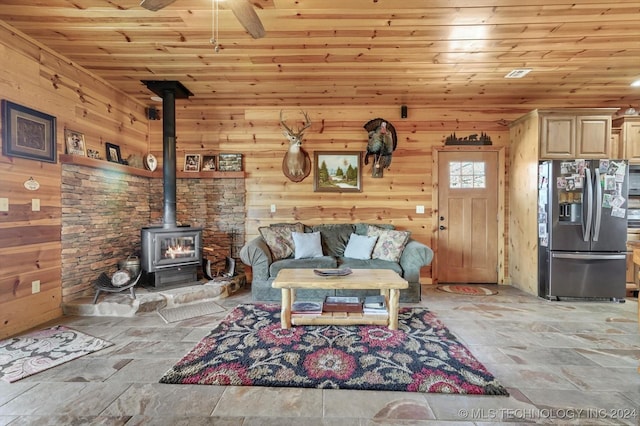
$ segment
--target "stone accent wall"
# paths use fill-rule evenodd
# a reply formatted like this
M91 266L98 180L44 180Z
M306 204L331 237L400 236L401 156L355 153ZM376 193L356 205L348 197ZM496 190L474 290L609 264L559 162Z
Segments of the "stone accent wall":
M111 276L117 269L118 262L130 255L141 255L140 232L142 227L161 224L163 213L163 179L142 177L111 171L70 164L62 164L62 274L63 302L94 293L91 283L103 272ZM177 222L203 228L203 247L215 247L215 253L205 252L205 257L223 261L229 254L229 246L233 238L232 257L236 258L236 269L242 271L242 265L238 258L240 249L245 242L245 187L243 178L198 179L177 179L177 197L176 215Z
M68 164L62 164L62 280L63 302L74 299L92 289L91 282L104 272L110 275L117 270L117 262L140 252L140 228L148 225L150 218L149 195L149 179L122 173Z
M203 227L203 247L211 247L215 249L214 253L205 251L204 256L215 262L222 262L227 255L236 258L236 270L242 270L242 265L239 259L239 252L245 241L245 188L244 179L238 178L204 179L184 178L177 180L176 197L177 201L176 212L176 221L180 224ZM163 196L162 181L158 178L151 181L151 219L154 224L162 224ZM234 247L229 254L231 242Z

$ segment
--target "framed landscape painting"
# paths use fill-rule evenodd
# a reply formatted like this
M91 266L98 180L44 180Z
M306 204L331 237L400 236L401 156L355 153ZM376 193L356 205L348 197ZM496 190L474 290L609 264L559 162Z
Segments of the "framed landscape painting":
M4 155L17 157L53 163L57 163L56 126L56 118L52 116L12 102L7 100L2 100L2 116L3 138L2 151Z
M314 154L314 166L315 170L314 179L314 192L362 192L362 159L361 152L357 151L334 152L316 151Z

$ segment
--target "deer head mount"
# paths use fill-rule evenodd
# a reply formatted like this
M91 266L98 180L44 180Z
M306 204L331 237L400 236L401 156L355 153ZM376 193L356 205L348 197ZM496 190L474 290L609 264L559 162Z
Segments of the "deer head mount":
M295 182L299 182L309 175L311 168L311 162L308 154L302 147L302 142L305 130L311 126L311 121L307 113L302 110L305 120L305 124L300 128L295 131L285 124L282 109L280 112L280 123L283 129L283 135L289 140L289 147L283 161L283 173L291 180Z

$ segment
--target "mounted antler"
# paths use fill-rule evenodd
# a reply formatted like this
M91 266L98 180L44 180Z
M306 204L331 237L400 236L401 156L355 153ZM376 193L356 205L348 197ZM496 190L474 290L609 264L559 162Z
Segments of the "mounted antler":
M292 143L296 142L301 144L302 139L304 131L311 126L311 121L309 118L307 112L301 111L305 118L306 123L302 128L297 130L297 132L292 131L286 124L283 118L283 113L281 109L280 114L280 123L285 130L283 133L289 140Z
M307 113L302 110L305 120L305 124L295 132L287 126L284 120L282 109L280 112L280 124L284 129L283 134L289 141L289 148L285 156L285 162L286 168L285 173L291 180L300 181L310 173L310 160L307 153L302 148L302 140L304 135L304 131L311 126L311 121Z

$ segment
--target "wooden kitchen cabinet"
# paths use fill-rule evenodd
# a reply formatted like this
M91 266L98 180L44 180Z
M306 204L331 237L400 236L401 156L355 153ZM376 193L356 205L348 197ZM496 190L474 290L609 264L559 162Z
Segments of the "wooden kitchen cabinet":
M613 120L613 126L620 129L619 145L622 156L621 158L627 159L631 162L640 163L640 116L624 116Z
M615 157L618 153L613 150L611 135L612 131L612 116L616 109L608 108L600 108L598 109L573 109L551 110L538 110L540 121L540 159L598 159Z

